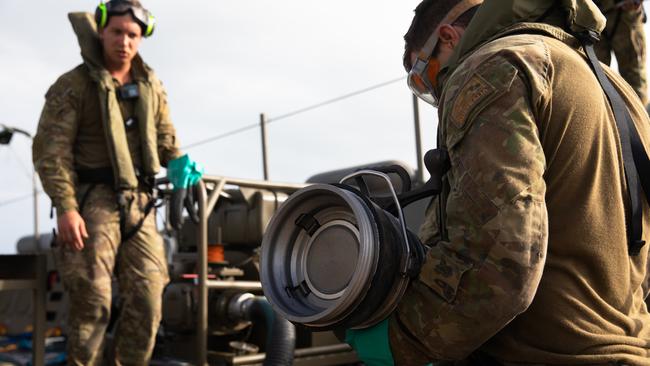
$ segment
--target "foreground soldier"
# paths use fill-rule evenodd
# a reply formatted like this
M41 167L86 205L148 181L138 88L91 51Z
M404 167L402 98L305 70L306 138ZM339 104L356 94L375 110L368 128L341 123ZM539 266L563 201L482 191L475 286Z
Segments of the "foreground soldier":
M143 36L149 36L153 31L154 19L137 1L114 0L98 7L94 18L88 13L72 13L69 17L78 38L84 63L60 77L48 91L33 148L33 160L45 190L52 200L58 216L58 245L54 250L55 258L70 300L68 325L68 362L73 365L93 365L101 363L104 336L111 314L111 285L114 268L118 277L122 309L116 327L114 341L114 364L119 365L146 365L151 355L161 315L161 296L168 277L162 240L156 229L152 195L153 179L161 165L189 165L188 159L177 159L180 155L173 126L170 121L165 92L160 82L138 54L138 47Z
M446 189L430 210L422 239L431 246L418 279L412 283L390 321L358 334L351 342L363 359L373 345L388 355L372 364L423 365L431 361L456 360L462 365L601 364L650 365L650 315L644 302L649 247L636 239L637 221L625 216L630 205L619 134L612 108L573 33L602 30L604 19L592 1L485 0L468 26L457 20L480 0L426 0L419 5L406 38L404 62L413 91L432 104L439 100L439 144L448 151L451 163ZM623 103L646 146L650 146L650 121L632 88L608 68L605 73L622 97ZM642 198L642 240L650 239L650 213L646 197Z
M615 54L620 74L634 89L645 105L648 103L647 94L646 51L644 26L645 15L641 0L603 0L595 2L607 19L607 25L601 36L601 41L596 44L596 52L599 59L609 66L612 52Z

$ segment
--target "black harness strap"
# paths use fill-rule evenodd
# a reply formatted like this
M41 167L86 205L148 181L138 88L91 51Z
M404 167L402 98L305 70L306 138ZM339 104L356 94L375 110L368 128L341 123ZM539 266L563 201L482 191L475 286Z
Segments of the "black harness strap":
M121 228L122 242L125 242L132 238L142 227L147 217L155 206L155 201L156 201L155 197L152 197L145 206L143 210L143 216L138 222L130 231L126 232L124 228ZM124 219L120 222L125 221Z
M79 203L79 214L82 214L86 203L91 191L98 185L94 183L91 183L83 195Z
M642 240L643 222L642 202L644 190L646 198L650 205L650 161L628 110L621 96L611 83L605 74L595 54L593 43L599 39L594 33L589 32L581 38L589 63L606 95L609 101L615 117L617 127L619 132L623 158L625 175L628 189L628 199L630 212L627 216L631 222L628 226L628 251L631 256L637 256L646 242Z
M127 231L126 224L132 202L134 197L129 197L123 192L117 192L117 201L120 219L120 226L121 242L125 242L132 238L142 227L146 218L155 206L156 199L153 197L154 177L139 177L140 188L152 195L152 198L148 201L143 210L143 216L133 228ZM88 189L83 196L80 205L80 212L82 211L90 192L99 184L105 184L110 186L114 186L114 176L112 168L106 166L105 168L83 169L77 169L76 171L79 183L90 184Z

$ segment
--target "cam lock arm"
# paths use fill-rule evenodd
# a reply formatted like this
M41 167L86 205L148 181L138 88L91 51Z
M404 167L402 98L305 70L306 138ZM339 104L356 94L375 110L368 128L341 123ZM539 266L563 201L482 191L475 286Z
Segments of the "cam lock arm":
M434 149L427 151L424 157L424 162L427 169L430 174L430 179L421 186L415 189L411 190L411 181L407 172L401 166L394 165L372 169L387 174L397 174L402 181L403 193L397 194L397 198L402 208L422 199L440 194L442 187L442 181L443 177L448 171L450 167L449 156L446 149ZM371 197L373 201L385 210L395 214L398 208L395 205L395 201L390 197ZM362 192L366 194L370 198L362 178L358 178L357 183Z

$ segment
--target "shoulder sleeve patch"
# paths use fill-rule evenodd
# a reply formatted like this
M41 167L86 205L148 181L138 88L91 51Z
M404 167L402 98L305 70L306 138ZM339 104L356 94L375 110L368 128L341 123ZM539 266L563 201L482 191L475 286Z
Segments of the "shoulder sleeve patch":
M453 105L451 113L451 120L456 128L462 128L466 122L471 111L486 98L494 92L495 88L486 81L478 74L474 74L458 93Z

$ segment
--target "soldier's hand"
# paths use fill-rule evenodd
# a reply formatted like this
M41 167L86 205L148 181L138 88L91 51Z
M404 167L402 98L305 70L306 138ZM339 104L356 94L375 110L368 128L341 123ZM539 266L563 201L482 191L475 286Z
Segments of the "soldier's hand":
M70 245L74 249L79 251L83 249L84 247L83 239L88 238L85 223L80 214L75 210L71 210L66 212L58 217L58 229L61 242L66 245Z

